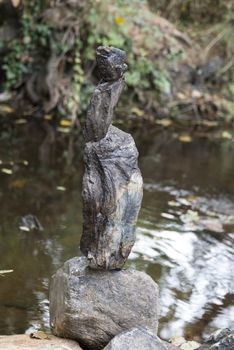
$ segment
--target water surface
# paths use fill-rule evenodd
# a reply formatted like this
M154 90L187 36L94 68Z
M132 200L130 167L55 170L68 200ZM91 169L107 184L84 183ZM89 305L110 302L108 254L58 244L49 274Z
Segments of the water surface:
M233 246L234 234L234 146L213 142L203 139L195 139L190 143L182 143L161 129L148 131L140 130L134 134L140 153L139 163L144 179L144 198L137 226L137 241L130 256L128 264L148 273L160 285L161 305L160 336L165 339L178 335L184 335L188 338L203 337L212 330L221 327L234 327L233 281L234 271L234 250ZM36 328L48 330L49 326L48 305L48 292L50 277L65 260L79 254L79 241L82 230L81 182L82 178L81 146L65 135L51 139L39 124L31 123L2 133L0 143L0 208L1 212L0 231L0 270L13 269L12 273L0 276L0 334L9 334L29 332ZM30 213L36 215L45 229L43 233L31 232L23 232L18 229L18 221L21 216ZM70 160L72 145L75 150L72 165Z

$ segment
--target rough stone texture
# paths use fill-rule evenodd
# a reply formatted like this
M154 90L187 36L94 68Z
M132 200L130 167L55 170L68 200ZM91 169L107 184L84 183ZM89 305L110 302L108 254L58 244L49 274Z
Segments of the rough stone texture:
M124 73L127 69L127 65L125 64L126 54L123 50L111 47L107 47L99 46L96 51L96 57L97 67L101 77L101 81L96 88L92 96L88 110L83 132L84 132L84 137L86 142L95 142L100 140L106 136L109 127L112 121L114 108L118 101L124 86L124 79L123 77Z
M84 156L85 168L85 172L83 180L83 215L84 219L83 228L83 233L80 244L81 250L90 262L90 266L95 268L110 269L122 268L128 256L135 241L135 226L142 199L143 189L143 184L141 174L138 168L137 161L138 153L133 138L128 134L112 126L111 126L105 138L96 143L87 143Z
M67 261L61 269L53 276L50 291L50 321L53 334L63 337L77 340L82 347L98 350L106 346L115 335L135 327L142 326L147 328L156 336L158 324L158 286L149 276L142 272L132 270L106 271L93 270L89 268L85 257L80 258L76 257Z
M108 129L111 124L113 117L113 112L124 86L124 80L125 79L121 78L114 82L105 82L98 85L95 89L91 99L87 114L83 132L85 141L90 143L90 141L95 142L100 140L106 136Z
M234 331L227 328L226 329L222 329L218 330L212 334L206 342L197 349L198 350L233 350L234 348Z
M125 64L126 56L126 52L118 48L110 47L99 46L96 51L96 60L98 69L100 74L103 81L115 81L122 77L126 70L127 70L127 65Z
M126 332L121 333L113 338L111 341L103 350L158 350L164 350L177 349L172 347L159 339L159 338L144 328L134 328Z
M99 46L96 55L97 66L102 79L93 93L84 126L84 138L87 143L84 154L85 172L83 182L83 214L84 218L83 231L80 247L83 254L87 257L92 268L103 269L113 269L122 268L128 256L135 241L135 226L142 199L143 188L142 177L137 165L138 153L133 138L128 134L111 125L114 110L124 86L124 73L128 67L125 63L126 55L124 51L115 48Z
M78 343L76 341L59 338L49 334L49 339L44 340L40 339L33 339L28 335L23 334L23 335L0 336L0 349L5 350L82 350Z

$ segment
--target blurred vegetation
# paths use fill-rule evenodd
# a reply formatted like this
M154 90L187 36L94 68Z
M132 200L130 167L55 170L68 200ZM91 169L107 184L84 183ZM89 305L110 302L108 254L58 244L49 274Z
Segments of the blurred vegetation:
M14 104L23 108L36 109L42 113L56 114L73 122L85 112L94 85L98 80L98 73L95 68L95 48L99 45L109 45L125 49L128 54L129 70L126 74L127 88L121 99L118 111L119 115L151 120L168 117L183 119L214 119L230 121L234 115L233 95L234 91L234 47L231 33L234 32L233 1L228 0L172 0L168 1L162 0L119 0L115 1L79 0L0 0L0 9L3 14L0 24L1 79L0 83L2 93L9 91L13 93Z

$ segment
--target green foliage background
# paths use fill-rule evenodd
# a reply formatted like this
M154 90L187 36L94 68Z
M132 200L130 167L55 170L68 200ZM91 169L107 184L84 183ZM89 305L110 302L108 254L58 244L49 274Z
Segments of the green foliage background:
M161 15L176 23L181 28L189 33L196 28L198 34L196 39L200 40L199 34L200 28L198 24L202 17L203 27L210 28L208 32L206 46L213 42L211 49L218 47L224 60L223 68L227 67L228 75L228 87L226 91L228 97L233 97L233 47L230 43L230 33L233 29L233 19L230 14L230 10L233 6L231 1L216 0L216 9L214 13L213 0L195 1L172 1L136 0L98 1L91 0L78 2L77 6L72 8L64 1L22 0L20 5L17 9L19 30L17 36L9 42L1 42L1 47L5 46L6 50L2 60L2 69L4 76L2 83L2 90L13 90L22 89L26 81L34 72L39 70L52 55L64 56L66 60L64 72L70 79L70 88L66 96L61 96L63 103L57 106L58 111L65 116L83 113L86 109L95 78L95 72L93 64L95 57L95 48L99 45L107 45L122 48L128 52L128 60L129 70L126 74L127 92L122 100L122 110L137 103L141 108L159 112L162 115L178 113L178 109L166 109L162 106L175 99L175 95L181 90L181 86L176 88L172 71L181 70L180 63L185 63L195 69L196 62L185 47L173 32L173 27L168 35L162 32L160 25L152 25L156 16ZM68 33L72 35L72 43L65 39L61 41L61 32ZM158 42L165 40L165 54L158 51Z

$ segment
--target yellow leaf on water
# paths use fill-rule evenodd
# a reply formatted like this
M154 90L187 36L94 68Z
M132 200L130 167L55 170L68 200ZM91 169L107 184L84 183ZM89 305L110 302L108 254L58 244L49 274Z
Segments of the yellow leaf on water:
M165 127L167 127L171 125L172 124L172 120L168 119L169 118L166 118L162 119L156 120L156 124L161 125Z
M59 191L66 191L66 188L63 186L58 186L55 188Z
M232 134L231 133L227 131L223 131L222 134L222 138L225 139L230 139L228 140L232 139Z
M124 22L124 18L117 16L115 18L115 23L119 25L123 24Z
M70 129L65 127L59 127L56 129L60 132L65 133L70 133Z
M183 134L179 136L178 139L180 142L188 143L192 141L192 140L191 136L186 134Z
M14 181L10 183L9 188L24 188L27 182L27 180L25 179L18 179L14 180Z
M13 172L12 169L4 168L2 168L1 171L2 173L10 175L14 173Z
M44 114L44 119L47 120L52 120L53 118L53 116L51 115L46 114L45 116Z
M187 196L184 198L190 202L195 202L200 198L198 196L194 195L192 195L192 194Z
M71 126L72 122L70 120L62 119L63 120L59 120L61 121L59 122L61 126Z
M144 111L136 107L134 107L131 109L131 113L136 115L140 117L144 115Z
M0 270L0 275L7 274L13 272L13 270Z
M14 111L14 109L10 106L5 104L1 104L0 107L0 111L6 113L13 113Z

